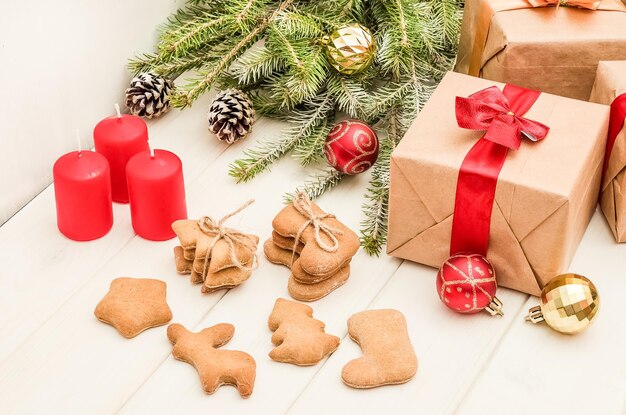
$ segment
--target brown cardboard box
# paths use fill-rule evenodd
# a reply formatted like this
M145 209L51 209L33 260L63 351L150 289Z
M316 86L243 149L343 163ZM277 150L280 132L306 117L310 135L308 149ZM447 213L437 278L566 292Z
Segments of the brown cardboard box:
M456 71L502 82L514 84L541 91L584 100L588 100L595 77L598 62L602 60L626 60L626 11L588 10L569 7L547 7L519 9L519 7L529 7L527 0L466 0ZM604 0L601 7L626 9L618 0ZM477 47L479 52L484 45L484 50L477 55L474 74L470 69L473 49ZM491 17L490 11L494 8L517 7L518 9L497 12Z
M617 242L626 242L626 124L618 135L610 155L607 171L602 184L601 207ZM612 61L610 62L600 62L595 83L591 95L590 101L608 105L619 95L626 93L626 61Z
M495 268L499 285L536 295L550 278L566 270L597 204L609 113L609 107L543 93L524 117L546 124L551 129L548 135L542 142L532 143L525 139L519 151L510 151L499 178L492 215L488 257ZM466 96L493 85L503 88L504 84L454 73L448 73L412 125L392 155L391 164L388 249L390 255L437 267L448 258L457 179L460 165L468 151L481 136L482 132L463 129L457 126L455 115L455 96Z

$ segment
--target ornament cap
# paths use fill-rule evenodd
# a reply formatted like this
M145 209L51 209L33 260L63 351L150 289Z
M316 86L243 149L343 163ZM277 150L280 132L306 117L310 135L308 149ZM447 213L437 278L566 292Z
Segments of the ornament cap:
M545 321L544 318L542 311L540 306L536 306L529 309L529 313L528 314L525 318L525 320L531 322L535 324Z
M497 316L495 315L503 316L502 308L503 304L498 298L494 296L490 303L485 308L485 310L491 314L491 316Z

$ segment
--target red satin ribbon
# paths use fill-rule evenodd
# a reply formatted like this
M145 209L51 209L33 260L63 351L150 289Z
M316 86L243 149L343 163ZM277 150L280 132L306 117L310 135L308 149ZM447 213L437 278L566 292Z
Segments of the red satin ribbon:
M617 137L624 125L626 118L626 93L620 95L611 103L609 127L605 155L603 171L603 183L608 169L610 157Z
M547 135L549 128L543 124L520 117L533 106L541 92L510 85L506 85L502 92L496 87L489 88L465 98L457 98L456 107L458 125L464 128L487 130L484 136L471 148L460 167L457 185L450 248L451 255L463 252L475 253L486 256L488 248L492 210L498 177L510 148L515 149L519 148L522 135L535 140L541 140Z

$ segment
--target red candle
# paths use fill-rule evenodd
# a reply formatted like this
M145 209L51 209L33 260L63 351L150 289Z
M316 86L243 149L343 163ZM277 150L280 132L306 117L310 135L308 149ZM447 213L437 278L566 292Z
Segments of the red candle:
M181 161L175 154L165 150L154 150L153 154L149 151L138 153L130 159L126 167L126 173L131 213L132 224L135 231L138 235L146 239L158 241L172 239L175 235L171 227L173 221L187 218L183 173Z
M103 236L111 229L113 222L110 169L107 160L103 155L90 151L73 151L59 158L54 165L53 171L57 216L57 224L60 231L68 238L79 241L86 241L96 239Z
M94 129L94 138L95 150L106 157L109 163L111 172L112 197L114 202L124 203L128 203L129 199L128 195L126 175L126 164L131 157L140 152L149 150L148 139L147 125L141 118L131 115L121 115L118 111L118 115L106 118L98 123Z

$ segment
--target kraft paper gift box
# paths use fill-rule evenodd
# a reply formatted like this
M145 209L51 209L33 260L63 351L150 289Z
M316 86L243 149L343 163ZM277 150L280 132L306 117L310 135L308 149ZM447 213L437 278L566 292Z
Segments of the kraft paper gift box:
M554 7L532 7L531 3L545 3L545 0L466 0L456 68L457 72L468 74L546 92L587 101L593 85L598 62L604 60L626 60L626 11L626 7L618 0L602 0L598 11L566 6Z
M623 121L618 121L622 127L615 139L608 161L602 185L602 192L600 200L600 205L617 242L626 242L626 126ZM614 61L610 62L600 62L595 83L591 95L590 101L603 104L609 105L619 96L626 93L626 61ZM626 105L626 96L620 98Z
M495 269L499 285L538 296L542 287L554 276L566 270L586 229L597 204L609 113L607 106L560 97L543 93L524 117L548 125L550 130L546 138L536 144L524 138L519 150L509 152L498 180L491 219L488 257ZM459 169L467 153L484 132L458 128L455 116L455 100L457 96L466 97L480 90L496 85L502 90L504 84L450 72L444 78L392 154L391 165L389 212L388 254L438 268L449 256L452 222Z

